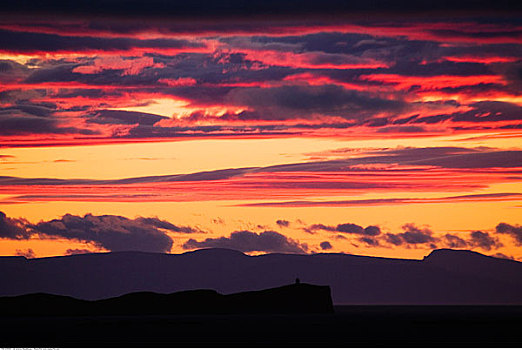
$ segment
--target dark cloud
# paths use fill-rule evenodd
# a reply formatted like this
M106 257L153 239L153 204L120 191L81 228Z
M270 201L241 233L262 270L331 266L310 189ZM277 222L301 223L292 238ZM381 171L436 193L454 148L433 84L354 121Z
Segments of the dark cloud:
M55 108L48 105L21 104L13 106L0 108L0 136L30 135L37 134L70 134L95 135L99 133L93 130L60 125L60 119L54 117Z
M439 244L448 248L456 249L479 248L488 251L492 249L502 247L502 243L497 238L490 236L489 233L481 231L473 231L469 234L469 238L465 238L451 234L446 234L440 237L433 236L433 232L427 228L421 229L412 224L407 224L403 226L404 232L397 234L386 233L383 237L384 241L393 245L397 246L413 244L425 244L432 248L436 248Z
M26 230L27 221L22 219L16 219L7 217L5 213L0 211L0 238L4 238L21 240L22 239L27 239L32 235Z
M443 236L444 242L447 247L454 249L458 249L467 248L469 245L467 241L455 235L449 234L447 234Z
M332 232L337 232L347 234L352 234L368 236L376 236L381 233L380 228L372 225L365 228L356 224L350 223L345 223L335 226L331 226L320 224L309 225L311 226L303 228L304 232L313 233L320 230Z
M358 165L373 164L390 164L413 165L436 166L446 168L464 169L487 168L513 168L522 167L522 151L516 150L501 151L494 149L479 149L452 147L428 147L424 148L402 148L379 151L377 155L358 157L354 157L347 159L321 161L270 166L257 170L259 172L319 171L329 171L336 172L355 171L351 167Z
M198 241L194 239L190 239L183 245L183 249L213 248L224 248L237 250L243 252L249 252L260 251L270 253L292 253L303 254L307 252L308 248L306 244L302 244L274 231L266 231L259 233L248 231L239 231L231 233L230 237L208 238L202 241Z
M520 124L515 124L505 125L498 128L500 129L522 129L522 123Z
M23 256L28 259L32 259L36 257L35 253L34 252L31 248L29 248L24 250L20 249L17 249L15 253L16 256Z
M320 243L320 246L322 250L329 250L333 248L329 241L324 241Z
M246 125L238 126L209 125L174 127L167 127L144 125L140 125L133 128L125 135L113 135L114 138L202 138L252 136L284 136L299 135L299 132L293 131L284 131L290 127L278 127L274 125L262 126L250 126Z
M93 253L93 252L87 249L68 249L65 251L65 255L73 255L86 254Z
M413 224L407 224L402 227L405 231L399 235L406 243L413 244L420 244L434 242L436 238L432 237L433 232L427 228L421 229L417 227Z
M278 226L283 227L288 227L290 224L291 223L287 220L277 220L276 223Z
M508 65L507 66L504 70L503 74L506 80L515 90L516 91L520 91L522 88L522 62L519 61L512 64ZM518 57L522 57L520 53L518 53Z
M435 236L433 232L428 228L419 228L415 224L409 223L402 226L403 232L397 233L388 233L382 234L379 226L367 226L364 230L361 226L351 223L348 223L335 226L330 226L321 224L317 224L306 227L303 230L310 233L314 233L319 230L357 235L357 240L369 246L377 247L387 243L393 246L409 246L424 245L434 250L440 244L446 247L455 249L478 248L488 251L492 249L502 247L502 243L497 238L490 236L487 232L477 231L470 232L469 238L464 238L456 235L448 234L441 236ZM516 227L505 224L499 224L497 227L497 232L510 234L516 237L517 231L522 239L522 227ZM521 246L522 243L517 241Z
M6 84L15 82L27 76L28 74L29 70L26 66L14 61L8 60L0 60L0 83Z
M371 96L366 93L348 90L336 85L308 86L293 85L269 88L238 88L229 92L226 98L227 102L241 106L248 106L256 112L246 115L240 115L241 119L281 120L290 119L309 119L321 116L338 116L347 119L363 120L381 112L391 113L403 110L407 105L401 100L392 100Z
M384 235L384 240L387 242L393 244L391 245L399 246L403 244L403 241L401 237L397 235L389 233L388 233Z
M348 233L363 234L364 232L363 226L362 228L361 226L351 223L347 223L343 224L338 224L335 230L335 231L344 233Z
M313 234L317 231L321 230L326 231L334 232L336 231L336 227L333 226L329 226L321 224L314 224L307 227L304 227L303 230L308 233Z
M256 168L240 168L238 169L227 169L194 173L190 174L152 176L132 178L109 180L66 179L40 178L20 178L16 177L0 176L0 185L81 185L115 185L147 183L153 183L185 181L204 181L221 180L244 174Z
M405 151L395 157L391 156L388 161L394 158L404 164L437 166L441 167L463 169L467 168L471 169L476 168L513 168L522 166L522 151L498 151L487 150L483 151L471 150L461 154L442 154L437 158L426 158L422 159L413 153L423 149L418 149L413 152ZM430 156L430 149L426 149L425 157Z
M128 38L121 38L68 36L62 35L42 33L9 31L0 29L0 50L5 52L30 53L36 52L85 51L126 51L135 48L168 48L172 49L205 47L202 43L197 43L181 39L151 39L143 40Z
M167 221L161 220L156 217L151 217L147 218L139 217L134 220L139 223L157 228L164 229L174 232L181 233L192 233L201 232L200 230L192 227L186 226L178 226L171 223Z
M470 238L470 243L472 246L481 248L488 251L492 249L493 248L497 248L502 246L502 245L498 240L497 238L493 237L492 237L486 232L478 231L474 231L470 234L471 240Z
M306 47L307 35L300 36L300 41L294 36L275 37L264 35L260 35L258 36L245 36L223 37L219 38L220 42L226 43L229 49L244 50L266 50L282 52L300 52L304 50L309 51L320 51L322 50L317 50ZM230 54L226 52L223 52L224 55L233 56L242 62L246 55L243 53L234 53Z
M429 129L425 128L425 127L412 125L409 125L405 126L392 126L380 128L375 132L382 133L424 133L429 131Z
M277 36L263 35L237 39L235 38L225 38L222 40L238 48L260 49L277 51L298 52L320 52L332 54L344 54L348 53L360 57L371 58L387 62L391 61L392 53L400 45L410 48L416 43L409 43L406 39L394 38L381 38L375 41L374 36L368 34L337 32L319 32L300 35ZM337 78L351 77L352 70L338 72ZM334 77L335 70L324 70L321 71L329 76ZM384 45L388 49L377 52L371 49L381 49ZM360 70L356 69L355 73L365 72L365 70ZM386 53L389 55L378 55ZM403 54L407 51L405 48Z
M483 31L477 30L466 32L460 30L452 29L434 29L429 31L437 36L442 38L445 37L449 38L476 39L496 39L508 37L520 37L522 32L518 29L509 29L497 31Z
M453 202L463 200L493 200L497 201L504 200L513 200L521 197L522 193L489 193L487 194L477 194L447 197L423 198L391 198L373 199L351 200L325 201L299 201L277 202L272 202L252 203L241 205L242 206L254 206L293 207L307 207L321 206L325 207L330 206L354 206L377 205L403 204L420 203L430 203ZM520 178L512 178L518 180Z
M413 224L409 223L410 224L405 224L402 228L404 232L396 234L386 234L385 239L388 242L394 245L409 244L417 245L418 244L429 244L431 248L432 246L438 240L433 236L433 232L427 228L422 229L417 227Z
M108 110L98 110L94 117L88 119L89 123L106 124L122 124L127 125L131 124L146 125L151 126L158 122L162 120L168 120L169 118L153 114L137 112L128 111Z
M357 240L359 241L373 247L379 246L380 245L379 240L375 239L376 238L366 237L361 237Z
M464 112L458 112L446 114L435 115L413 119L408 122L413 123L418 123L435 124L449 121L458 122L482 123L487 122L514 121L520 121L521 117L522 107L516 104L502 101L481 101L469 104L470 109ZM447 92L453 92L458 93L461 88L453 88ZM402 121L398 120L393 123L399 123ZM469 90L468 86L463 88L464 89ZM491 91L491 89L487 89L487 91Z
M73 69L78 66L78 64L67 62L53 62L53 64L48 64L44 66L37 69L33 69L28 77L23 81L26 83L35 84L45 82L76 82L74 81L82 82L83 74L73 72Z
M518 167L522 166L522 151L515 150L511 151L501 151L489 149L474 149L451 147L432 147L428 148L414 148L394 149L382 152L388 155L360 158L361 163L381 162L386 163L394 162L411 165L423 165L462 169L467 168L496 168L494 167L507 168Z
M499 233L503 234L507 234L513 237L514 238L517 245L522 245L522 226L516 225L512 225L505 223L499 223L496 227L496 232Z
M32 226L33 230L41 234L52 237L57 237L86 242L91 242L111 251L138 251L161 252L169 252L173 243L172 239L165 233L159 230L157 225L151 225L143 222L138 219L134 220L119 216L108 215L96 216L88 214L83 217L67 214L60 219L42 222Z
M465 76L488 75L492 73L489 67L483 64L471 62L453 62L441 60L441 56L447 55L446 50L440 48L440 45L432 42L423 42L412 45L410 41L401 43L404 47L400 51L405 57L397 60L396 64L388 72L406 76L425 77L431 77L443 75L458 76L467 77ZM424 88L420 84L412 87L412 90L421 89ZM417 48L423 52L415 52L411 50ZM483 49L482 52L487 51Z
M367 226L364 230L364 235L371 236L375 236L380 235L381 231L379 227L378 226L370 225L372 226Z
M79 96L101 99L108 96L122 98L129 92L156 94L167 97L180 98L192 101L195 105L223 104L225 97L235 87L223 85L238 82L259 84L268 81L281 81L287 76L300 71L289 67L267 67L259 68L259 63L246 59L244 54L223 53L218 49L213 53L196 53L186 52L175 55L163 55L157 52L144 54L141 58L131 51L122 56L116 53L105 59L82 57L78 58L72 63L68 61L44 61L48 64L30 70L24 82L29 83L58 82L70 82L73 86L67 89L53 92L53 96L63 98L71 98ZM89 85L83 88L73 87L79 83ZM109 101L104 106L112 107ZM83 70L91 73L82 75Z
M111 251L137 251L160 252L169 252L172 246L173 241L162 229L178 233L186 233L197 232L194 228L176 226L166 221L155 218L141 218L131 219L120 216L108 215L96 216L89 214L82 217L69 214L65 214L62 218L36 224L25 224L33 233L52 238L62 238L84 242L92 243Z

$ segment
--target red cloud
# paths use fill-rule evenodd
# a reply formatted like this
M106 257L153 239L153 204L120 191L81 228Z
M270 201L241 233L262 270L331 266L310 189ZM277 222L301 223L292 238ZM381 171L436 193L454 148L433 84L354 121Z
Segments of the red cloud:
M425 77L413 76L406 76L395 74L369 74L360 76L362 80L377 82L394 85L397 88L406 90L418 85L418 90L436 90L451 87L457 87L481 84L506 84L501 76L493 75L467 76L459 76L441 75Z
M195 79L188 77L173 79L166 78L160 79L159 78L158 83L164 84L168 86L174 87L187 86L192 86L196 85L197 81Z
M321 52L315 52L297 53L280 51L264 50L256 50L242 49L236 52L245 54L247 59L260 62L269 66L281 66L299 68L332 69L360 69L365 68L370 69L383 68L387 68L388 64L384 62L380 62L371 58L365 58L347 54L333 54Z

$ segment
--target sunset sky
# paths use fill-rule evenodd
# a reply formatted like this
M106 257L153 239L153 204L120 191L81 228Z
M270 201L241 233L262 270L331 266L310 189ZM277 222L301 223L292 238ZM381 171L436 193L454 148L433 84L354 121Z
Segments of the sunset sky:
M522 260L522 19L518 11L487 7L484 3L452 8L422 6L405 0L341 6L342 2L326 0L322 6L309 2L255 2L234 8L235 0L220 6L201 0L183 6L159 0L123 4L118 1L77 2L77 8L63 8L59 0L46 7L29 7L22 1L0 10L0 254L39 257L95 252L135 250L174 253L209 247L231 248L248 253L337 253L420 259L436 248L469 249L488 255Z

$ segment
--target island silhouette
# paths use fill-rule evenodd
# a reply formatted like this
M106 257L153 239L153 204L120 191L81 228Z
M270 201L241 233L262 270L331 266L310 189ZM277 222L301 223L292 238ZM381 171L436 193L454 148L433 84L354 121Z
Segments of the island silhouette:
M0 297L0 316L115 316L130 315L134 316L155 315L202 314L310 314L333 313L333 306L329 287L300 283L257 291L242 292L226 295L221 294L213 290L196 290L182 291L169 294L162 294L150 292L142 292L132 293L112 298L93 301L82 300L71 297L40 293L11 297Z

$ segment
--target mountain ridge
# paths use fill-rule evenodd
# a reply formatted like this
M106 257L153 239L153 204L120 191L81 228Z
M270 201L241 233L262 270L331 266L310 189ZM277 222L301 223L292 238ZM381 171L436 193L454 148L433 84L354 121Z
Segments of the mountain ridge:
M183 290L198 289L211 289L224 294L265 289L287 284L298 278L307 283L331 286L333 300L335 304L512 304L522 304L522 263L486 256L475 252L452 250L435 250L421 260L384 258L334 253L322 253L310 255L292 254L270 254L251 256L231 249L203 249L179 254L131 252L96 253L68 256L31 259L19 258L0 258L0 274L4 282L0 286L0 296L17 295L39 292L70 296L87 300L109 298L129 293L146 291L160 293L170 293Z

